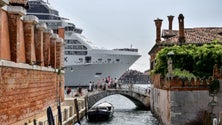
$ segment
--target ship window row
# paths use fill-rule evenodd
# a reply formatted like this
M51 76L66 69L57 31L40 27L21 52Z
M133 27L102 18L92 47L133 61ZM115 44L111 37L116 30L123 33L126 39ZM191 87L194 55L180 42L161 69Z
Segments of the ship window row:
M49 27L58 27L62 25L61 22L46 22L46 25Z
M65 55L87 55L87 51L65 51Z
M83 50L87 50L87 48L83 45L67 45L66 44L65 49L74 49Z
M66 44L82 44L77 40L65 40Z
M108 58L107 61L109 63L111 63L112 59ZM102 58L99 58L98 61L100 63L102 63ZM116 59L117 62L121 61L119 60L121 59Z
M83 58L79 58L79 62L83 62Z
M65 31L74 31L75 27L71 26L73 27L65 27Z

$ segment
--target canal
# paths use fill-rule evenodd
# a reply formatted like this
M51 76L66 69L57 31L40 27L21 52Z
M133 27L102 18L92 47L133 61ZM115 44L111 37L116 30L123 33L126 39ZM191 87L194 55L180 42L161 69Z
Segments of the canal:
M158 121L151 112L152 111L146 111L138 109L135 105L133 105L135 104L125 97L121 95L111 95L113 96L109 96L99 101L98 103L100 102L107 101L113 104L115 109L114 112L113 118L108 121L103 122L91 123L93 122L88 122L86 118L84 117L81 121L81 125L159 125L159 123Z

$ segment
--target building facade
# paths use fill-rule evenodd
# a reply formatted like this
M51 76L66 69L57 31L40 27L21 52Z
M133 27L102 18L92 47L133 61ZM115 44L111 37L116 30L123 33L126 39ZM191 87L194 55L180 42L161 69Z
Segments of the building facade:
M213 113L219 122L221 115L222 107L221 109L222 101L222 91L221 89L217 95L216 100L217 105L212 107L208 104L214 99L209 94L208 90L209 80L211 80L207 78L203 79L190 80L177 78L168 79L160 74L155 74L151 76L152 81L151 98L151 109L159 118L163 125L182 125L195 123L197 121L202 121L204 125L204 123L211 121L211 119L207 119L209 114L205 113L208 112ZM222 41L222 27L210 27L188 28L184 28L184 16L181 14L178 16L179 30L173 30L172 23L174 16L168 16L169 25L169 29L165 29L161 31L162 19L158 19L154 20L156 27L156 43L149 52L150 57L150 69L153 70L156 64L156 56L158 52L162 49L167 46L190 44L203 45L212 43L212 41L216 39ZM222 83L221 80L222 77L215 77L220 80L220 84Z

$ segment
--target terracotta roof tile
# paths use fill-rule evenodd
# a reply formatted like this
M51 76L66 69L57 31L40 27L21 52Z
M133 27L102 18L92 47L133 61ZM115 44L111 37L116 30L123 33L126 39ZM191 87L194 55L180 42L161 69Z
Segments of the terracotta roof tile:
M197 44L210 43L212 40L217 39L222 40L222 27L209 27L207 28L191 28L185 29L185 43L199 43ZM163 43L167 43L165 44L172 43L177 43L178 41L178 31L176 30L168 31L170 30L163 30L163 36L164 40L160 42Z

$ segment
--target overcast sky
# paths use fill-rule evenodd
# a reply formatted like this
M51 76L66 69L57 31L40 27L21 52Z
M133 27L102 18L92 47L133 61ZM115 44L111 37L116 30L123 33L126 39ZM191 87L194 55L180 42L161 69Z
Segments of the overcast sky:
M130 69L138 70L143 72L148 69L150 64L149 61L150 57L149 57L148 53L155 43L155 25L153 20L157 18L163 19L162 29L168 29L168 21L167 16L172 15L174 16L173 29L178 29L178 16L181 12L185 18L185 28L202 27L222 27L222 0L49 0L49 2L53 7L59 11L60 16L68 18L78 27L83 29L83 35L85 36L95 44L99 47L109 49L130 47L131 43L134 48L138 48L139 52L142 56Z

